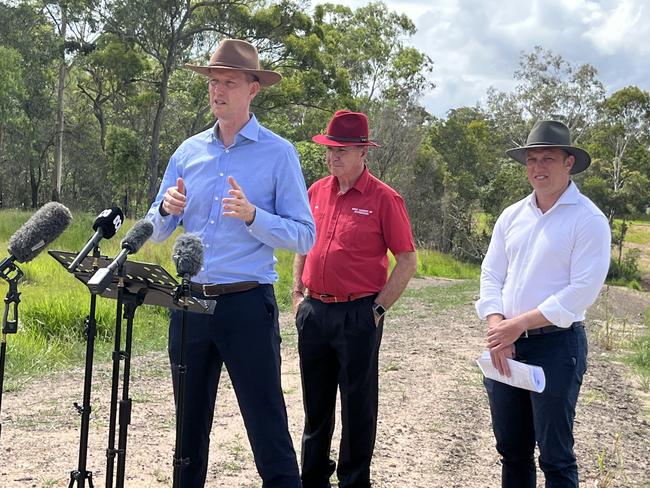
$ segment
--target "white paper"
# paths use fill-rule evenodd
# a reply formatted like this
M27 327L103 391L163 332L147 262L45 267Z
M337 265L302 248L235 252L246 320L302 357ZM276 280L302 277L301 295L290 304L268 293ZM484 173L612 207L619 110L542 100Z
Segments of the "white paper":
M540 366L530 365L511 359L507 359L510 370L511 376L508 377L499 373L492 363L489 351L484 351L481 356L477 359L477 363L482 372L485 377L516 387L540 393L545 389L545 375L543 370Z

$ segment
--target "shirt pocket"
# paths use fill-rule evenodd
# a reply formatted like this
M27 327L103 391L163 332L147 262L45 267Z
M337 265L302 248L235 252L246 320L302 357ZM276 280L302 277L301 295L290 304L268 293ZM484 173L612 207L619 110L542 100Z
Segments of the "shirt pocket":
M377 239L381 238L380 226L376 217L372 214L368 215L352 212L349 214L341 217L339 224L339 239L343 248L351 250L362 251L376 247Z

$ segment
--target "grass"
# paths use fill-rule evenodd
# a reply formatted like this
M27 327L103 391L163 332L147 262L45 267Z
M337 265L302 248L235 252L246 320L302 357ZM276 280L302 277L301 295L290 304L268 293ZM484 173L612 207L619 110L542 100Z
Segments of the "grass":
M625 239L626 242L632 243L640 245L650 245L650 222L646 221L639 220L629 221L629 227Z
M645 316L646 329L645 333L635 340L632 344L632 351L628 358L629 363L637 370L642 388L647 391L650 386L650 309L646 309Z
M25 275L19 286L21 301L19 308L19 332L7 336L7 361L5 379L5 391L18 389L29 379L73 365L83 365L86 347L84 319L89 311L90 296L85 286L74 278L45 251L29 263L19 264ZM150 351L164 350L167 342L167 310L143 305L137 309L134 326L133 353L137 355ZM421 250L418 254L418 275L454 278L476 278L479 273L479 266L461 263L436 251ZM114 333L115 301L99 297L96 310L97 332L95 347L95 361L110 362ZM92 233L94 215L75 213L71 226L48 248L76 252L83 246ZM289 311L291 306L290 297L293 254L280 249L276 254L279 279L275 287L276 296L280 310ZM173 274L174 268L171 259L171 249L177 235L181 233L180 229L164 243L147 242L133 260L160 264ZM5 249L10 236L31 216L30 212L3 209L0 213L0 248ZM115 237L101 242L101 253L112 257L119 252L121 240L135 221L127 221ZM8 288L4 281L0 281L0 293L3 297ZM288 344L294 343L296 338L286 337Z

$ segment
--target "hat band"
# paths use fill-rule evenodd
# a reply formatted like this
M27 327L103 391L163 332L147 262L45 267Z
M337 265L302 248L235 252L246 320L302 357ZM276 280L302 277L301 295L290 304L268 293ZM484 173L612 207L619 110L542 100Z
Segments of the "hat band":
M217 67L231 68L235 69L244 70L261 71L260 68L250 67L240 65L236 65L228 63L220 62L216 62L208 65L208 68Z
M327 138L334 141L339 142L368 142L368 138L366 137L350 138L341 137L337 137L329 135L326 135Z

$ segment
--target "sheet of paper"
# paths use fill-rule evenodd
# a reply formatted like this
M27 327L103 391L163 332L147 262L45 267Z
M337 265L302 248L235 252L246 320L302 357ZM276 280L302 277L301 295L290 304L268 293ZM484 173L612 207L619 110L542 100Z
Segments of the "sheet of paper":
M540 366L530 365L511 359L507 359L511 374L510 378L500 374L492 363L490 355L488 351L484 351L481 356L477 359L477 363L485 377L507 384L514 387L521 388L540 393L545 389L545 377L543 369Z

